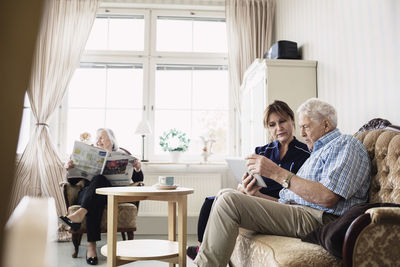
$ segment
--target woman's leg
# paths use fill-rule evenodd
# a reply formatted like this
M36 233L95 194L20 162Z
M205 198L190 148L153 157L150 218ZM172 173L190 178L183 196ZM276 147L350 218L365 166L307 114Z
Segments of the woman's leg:
M196 246L189 246L187 249L187 256L193 260L194 260L197 255L200 246L202 242L204 233L211 210L212 205L214 201L215 197L207 197L204 202L201 208L199 215L197 230L198 240L198 245Z
M212 205L214 201L215 197L207 197L204 202L201 208L199 215L197 231L198 236L198 240L199 244L201 244L203 240L203 237L204 233L211 210Z
M85 217L87 213L87 210L84 208L80 208L73 213L67 216L72 222L77 223L81 223Z
M86 257L88 258L92 258L97 257L96 244L96 242L88 242L87 249Z
M101 239L100 236L100 227L102 216L105 206L107 202L107 195L102 195L96 194L96 189L102 187L110 187L111 183L107 179L107 178L101 175L93 177L89 185L82 189L79 195L79 200L81 207L87 210L86 218L87 238L88 242L95 242Z

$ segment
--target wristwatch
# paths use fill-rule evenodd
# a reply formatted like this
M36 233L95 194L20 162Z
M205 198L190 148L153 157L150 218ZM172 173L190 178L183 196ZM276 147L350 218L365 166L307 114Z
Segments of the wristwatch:
M282 185L283 188L288 189L290 185L290 181L295 174L294 173L290 173L286 178L287 179L283 180Z

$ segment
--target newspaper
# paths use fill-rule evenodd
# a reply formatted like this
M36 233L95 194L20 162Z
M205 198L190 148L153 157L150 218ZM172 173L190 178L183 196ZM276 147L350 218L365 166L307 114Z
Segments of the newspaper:
M136 158L130 155L119 152L109 152L105 150L79 141L75 141L72 155L71 156L71 160L73 161L74 167L68 170L67 178L83 178L91 181L94 176L101 174L107 178L113 186L120 186L132 184L131 176L132 177L134 168L133 163Z

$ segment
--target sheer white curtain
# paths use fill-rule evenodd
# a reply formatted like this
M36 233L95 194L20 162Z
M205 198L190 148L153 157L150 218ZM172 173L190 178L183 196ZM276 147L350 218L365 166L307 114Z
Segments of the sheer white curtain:
M27 90L33 115L37 123L26 148L17 166L12 195L10 211L14 209L24 195L35 196L54 197L58 214L66 214L65 202L59 184L65 177L65 170L58 154L49 137L48 119L60 104L72 75L78 65L98 9L98 0L46 0L39 33L36 45L29 86Z
M264 54L272 44L272 35L275 10L275 0L225 0L226 19L228 38L228 43L230 87L234 98L235 109L240 115L240 110L241 96L240 87L244 73L251 63L257 58L262 58Z

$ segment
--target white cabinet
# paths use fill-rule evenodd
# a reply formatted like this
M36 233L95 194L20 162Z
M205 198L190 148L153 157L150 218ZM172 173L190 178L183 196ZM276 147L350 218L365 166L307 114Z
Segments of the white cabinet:
M304 101L312 97L317 97L317 87L316 72L317 62L306 60L286 60L278 59L274 60L266 59L256 59L245 73L241 89L243 93L242 97L241 114L241 154L244 156L253 153L256 146L260 146L266 144L269 139L268 134L263 125L264 109L275 100L280 100L286 102L295 113L296 125L296 136L299 140L303 140L299 134L297 109Z

